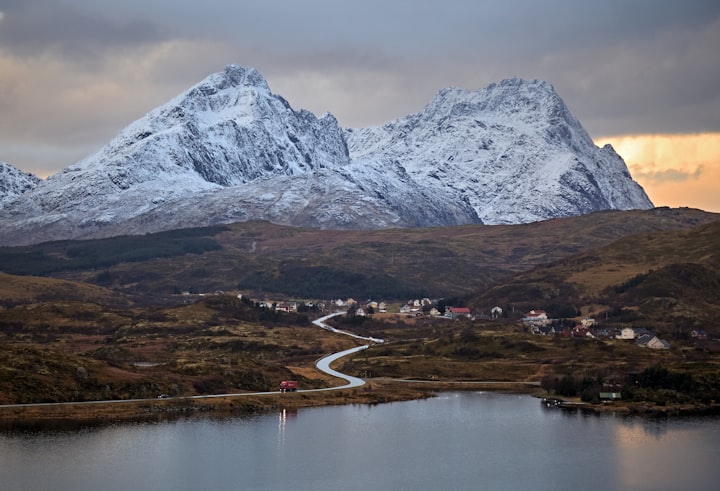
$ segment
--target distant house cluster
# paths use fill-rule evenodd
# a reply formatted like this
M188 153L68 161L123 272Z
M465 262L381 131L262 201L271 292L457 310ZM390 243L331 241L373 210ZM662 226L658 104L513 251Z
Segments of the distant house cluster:
M669 349L670 345L667 341L659 338L651 332L644 328L624 327L616 336L617 339L629 340L633 340L637 346L650 348L653 349Z
M420 299L416 299L408 300L405 304L400 307L400 314L418 314L427 313L430 315L440 315L440 312L435 308L434 312L430 313L433 307L434 303L431 299L427 298Z
M621 340L633 340L637 346L645 347L653 349L669 349L670 344L666 341L659 338L646 329L629 327L624 328L619 331L598 326L594 318L585 317L577 324L573 326L562 325L549 318L544 310L531 310L524 315L522 321L529 329L531 333L539 335L555 335L567 337L600 338L613 338Z
M427 298L409 300L409 301L400 307L400 314L407 315L438 317L442 317L450 319L475 319L477 318L468 307L450 306L441 307L438 302Z
M298 306L297 302L284 302L262 301L257 302L258 307L270 309L277 311L291 312L295 312L298 310Z

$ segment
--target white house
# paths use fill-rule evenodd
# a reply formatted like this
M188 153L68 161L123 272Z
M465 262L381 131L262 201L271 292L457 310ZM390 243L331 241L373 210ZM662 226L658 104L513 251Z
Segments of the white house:
M531 310L530 312L526 313L524 318L521 320L525 323L534 326L543 326L548 324L549 320L547 314L544 310Z
M629 340L635 339L636 335L635 330L631 327L626 327L621 329L620 334L616 335L616 339Z

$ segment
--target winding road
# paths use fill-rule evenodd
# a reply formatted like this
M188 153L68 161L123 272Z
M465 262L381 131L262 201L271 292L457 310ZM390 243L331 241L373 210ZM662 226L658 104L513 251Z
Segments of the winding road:
M326 356L316 362L316 368L321 371L332 376L346 380L347 384L342 386L329 388L304 390L303 392L334 390L348 388L363 386L366 382L362 379L343 374L330 368L330 364L338 359L351 354L367 349L371 345L367 344L365 345L353 348ZM336 333L346 335L359 339L369 341L376 344L383 343L384 340L376 338L360 336L349 332L337 329L325 324L326 320L335 316L341 315L345 312L336 312L313 321L313 324L323 329Z

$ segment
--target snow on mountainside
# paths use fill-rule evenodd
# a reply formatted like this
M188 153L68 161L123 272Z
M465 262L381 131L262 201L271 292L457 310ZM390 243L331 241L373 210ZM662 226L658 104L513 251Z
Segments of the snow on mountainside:
M23 172L16 168L10 165L0 161L0 208L14 200L22 194L34 188L40 182L40 178L32 174Z
M272 93L259 72L232 64L127 127L102 150L42 182L0 210L1 244L20 244L65 238L89 238L258 219L299 226L348 229L450 225L469 223L517 223L602 210L653 207L642 189L631 178L623 161L610 147L598 149L548 83L512 79L476 92L453 89L443 89L423 111L376 128L343 131L331 114L318 118L306 111L294 111L285 99Z
M346 135L352 158L395 158L418 180L438 189L452 189L457 196L467 199L483 222L489 224L530 222L561 216L583 214L606 209L651 208L652 204L640 186L632 180L624 162L610 146L599 149L547 82L510 79L475 92L458 89L443 89L424 110L377 128L347 130Z

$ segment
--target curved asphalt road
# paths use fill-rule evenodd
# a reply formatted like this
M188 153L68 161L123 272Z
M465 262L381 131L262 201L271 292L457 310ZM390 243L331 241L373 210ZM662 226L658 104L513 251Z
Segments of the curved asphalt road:
M336 316L345 314L345 312L340 311L325 316L320 318L313 321L313 324L323 329L327 330L331 332L337 333L349 336L359 339L369 341L373 343L383 343L384 340L376 338L360 336L350 332L337 329L327 325L323 322L328 319Z
M308 392L334 390L363 386L366 382L362 379L343 374L330 368L330 364L336 360L343 357L363 350L369 347L369 345L364 345L329 355L321 359L316 362L316 368L321 371L332 376L346 380L348 384L341 386L328 388L314 389L300 390L297 392Z
M371 345L368 344L353 348L326 356L316 362L316 368L321 371L332 376L346 380L347 384L342 386L322 389L311 389L299 391L306 392L333 390L363 386L366 382L362 379L343 374L330 368L330 364L338 359L351 354L367 349ZM384 340L376 338L360 336L349 332L337 329L327 325L324 321L335 316L344 314L344 312L336 312L313 321L316 326L329 331L376 343L383 343Z

